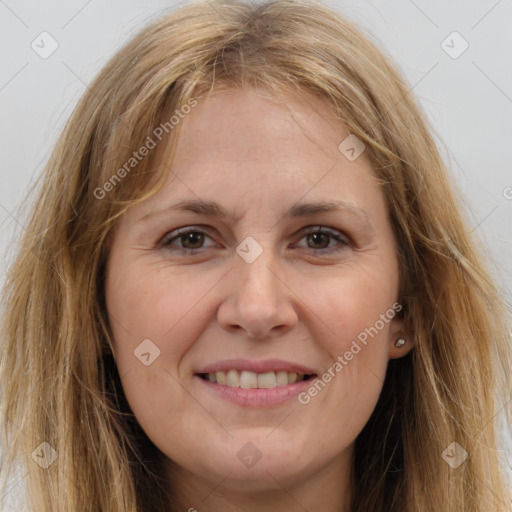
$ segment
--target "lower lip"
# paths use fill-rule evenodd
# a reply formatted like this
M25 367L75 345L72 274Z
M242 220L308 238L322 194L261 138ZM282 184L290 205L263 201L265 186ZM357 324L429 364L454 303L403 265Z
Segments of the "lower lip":
M215 393L222 398L242 406L255 407L262 407L281 404L296 396L311 386L316 377L305 380L284 386L269 389L232 387L225 385L221 385L208 381L195 374L194 378L200 381L205 387Z

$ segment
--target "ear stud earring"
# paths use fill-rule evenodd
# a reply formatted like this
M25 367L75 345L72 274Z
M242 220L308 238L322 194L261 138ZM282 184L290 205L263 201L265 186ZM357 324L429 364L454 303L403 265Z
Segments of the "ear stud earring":
M396 341L395 345L397 348L398 346L398 348L403 346L404 344L405 346L406 341L404 339L400 338Z

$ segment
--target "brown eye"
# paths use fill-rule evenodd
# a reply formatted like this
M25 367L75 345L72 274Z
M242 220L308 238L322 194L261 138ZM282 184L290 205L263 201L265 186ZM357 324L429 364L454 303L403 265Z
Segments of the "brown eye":
M303 238L305 238L307 242L307 248L313 251L320 251L325 253L342 250L351 245L350 244L349 239L337 230L331 230L326 228L318 227L304 234ZM332 240L339 243L329 246L329 245Z
M188 249L196 249L200 247L204 241L204 234L200 232L189 232L189 233L181 235L180 240L184 247ZM191 246L186 245L190 244Z
M315 247L311 247L311 248L316 249L322 249L327 248L329 244L329 240L330 236L324 233L316 232L315 233L311 233L307 235L308 242L310 242L314 245L316 245Z
M178 229L171 232L160 242L159 246L172 251L179 251L192 254L197 252L201 249L208 248L208 246L204 247L205 239L212 239L204 232L198 229ZM304 234L301 239L306 239L307 248L314 252L321 251L319 252L328 253L338 251L350 246L348 238L338 231L319 227ZM331 242L337 242L337 243L330 246Z
M197 229L185 229L183 230L176 230L166 235L159 245L163 248L168 248L166 249L188 252L186 251L194 252L202 248L206 238L211 238L205 233ZM176 247L176 240L178 244Z

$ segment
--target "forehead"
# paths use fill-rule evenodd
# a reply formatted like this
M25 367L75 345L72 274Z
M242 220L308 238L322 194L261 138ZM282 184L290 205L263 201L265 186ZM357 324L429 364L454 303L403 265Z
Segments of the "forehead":
M239 215L250 206L261 214L271 205L290 206L297 202L339 201L362 207L366 204L380 211L375 213L382 216L384 206L381 192L374 180L371 165L363 152L358 158L349 159L342 150L349 133L326 100L311 94L286 93L278 97L252 90L233 89L221 91L199 102L181 121L179 135L171 153L170 146L163 143L158 146L156 162L165 167L168 173L168 182L156 195L138 206L135 213L140 217L175 200L216 201Z
M188 150L196 149L200 152L222 152L224 158L232 157L238 160L256 158L261 154L262 146L267 152L272 150L277 157L287 157L290 149L294 152L305 150L311 151L310 144L315 144L329 154L336 153L340 138L349 135L342 123L336 118L334 110L327 100L306 92L299 93L294 91L279 92L279 96L274 93L249 88L222 90L204 100L200 100L198 106L185 119L181 127L182 146L186 144ZM182 153L177 158L192 157L193 153Z

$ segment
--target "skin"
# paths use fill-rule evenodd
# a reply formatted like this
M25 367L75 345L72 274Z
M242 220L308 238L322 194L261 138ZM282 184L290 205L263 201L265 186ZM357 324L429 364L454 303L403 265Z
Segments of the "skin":
M113 333L115 355L127 399L142 428L165 457L166 470L179 510L216 511L348 511L350 492L348 481L354 441L370 417L381 392L389 359L403 356L413 347L397 316L387 323L306 406L293 397L284 404L261 408L239 406L208 392L193 372L206 365L236 357L251 359L279 358L312 367L319 376L344 354L362 331L371 326L398 300L398 264L395 242L384 198L364 153L351 162L337 148L348 134L323 98L287 92L280 101L253 89L221 91L199 103L183 121L174 160L161 162L173 166L167 184L156 195L126 211L111 234L106 281L106 297ZM178 199L214 200L236 216L222 219L192 212L167 211L141 221L143 216ZM324 212L301 218L284 218L285 211L297 202L344 200L367 212L365 218L346 212ZM144 339L149 339L160 349L160 355L147 367L133 353ZM249 264L235 250L248 235L255 239L264 252ZM166 235L182 227L194 227L205 233L204 240L175 237L170 247L158 245ZM242 464L236 454L249 441L257 447L262 458L250 468ZM346 242L341 244L332 236L306 236L319 227L330 228ZM395 348L397 337L407 338L406 346ZM196 252L189 255L179 251L184 247Z

